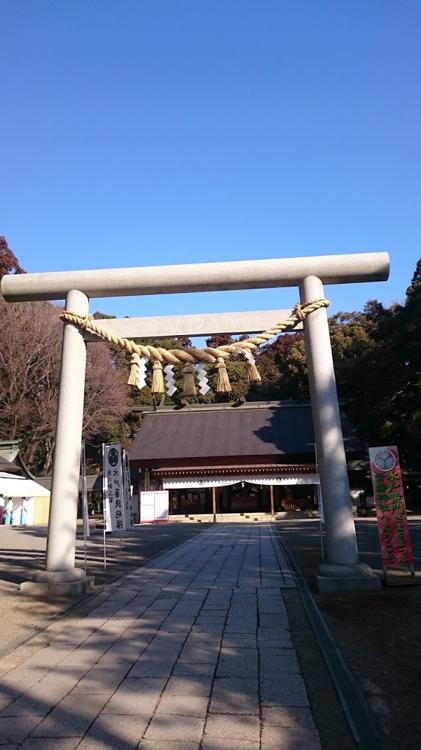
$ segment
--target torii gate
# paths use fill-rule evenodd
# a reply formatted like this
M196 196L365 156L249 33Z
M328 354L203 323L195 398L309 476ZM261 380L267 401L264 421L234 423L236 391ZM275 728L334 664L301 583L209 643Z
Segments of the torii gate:
M3 276L1 291L7 302L50 300L65 300L66 311L85 316L89 310L89 298L134 295L143 295L299 286L301 304L325 297L323 285L387 280L389 273L389 257L387 253L363 253L311 257L76 271ZM315 437L325 515L327 561L319 566L317 579L320 591L337 592L379 589L380 581L368 566L359 562L343 441L326 309L320 308L305 319L304 332ZM45 595L78 595L90 587L83 570L75 567L76 525L86 357L85 337L73 323L64 322L62 358L46 562L46 570L37 572L33 582L22 583L22 590ZM102 326L111 325L117 334L136 337L222 333L254 333L268 322L268 312L202 316L177 316L100 322Z

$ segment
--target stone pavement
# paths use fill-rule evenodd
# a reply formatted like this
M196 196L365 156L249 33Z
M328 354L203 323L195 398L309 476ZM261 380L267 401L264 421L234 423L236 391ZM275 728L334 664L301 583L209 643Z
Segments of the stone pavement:
M220 524L120 579L108 598L75 625L69 627L16 668L3 675L0 696L0 750L98 749L148 750L315 750L321 747L300 668L290 636L288 618L281 593L294 585L294 580L269 524Z

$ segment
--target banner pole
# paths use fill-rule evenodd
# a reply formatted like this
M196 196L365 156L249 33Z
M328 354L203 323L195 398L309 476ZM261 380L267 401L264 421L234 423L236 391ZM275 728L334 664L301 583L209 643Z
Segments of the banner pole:
M408 569L413 576L414 559L410 536L410 532L406 509L404 489L399 453L397 445L387 446L369 447L368 451L375 504L383 571L385 583L392 569Z
M133 510L132 495L130 475L130 466L128 456L126 449L123 449L123 483L125 498L126 528L132 529L134 524L133 519Z
M103 476L103 567L105 571L107 569L106 550L106 500L107 484L107 480L105 470L105 444L102 444L102 454Z
M85 442L86 441L82 440L81 449L81 462L82 484L82 502L83 524L84 548L84 564L85 576L87 571L87 537L90 533L89 526L89 518L87 494L86 464Z
M320 480L320 476L318 463L317 446L315 442L314 446L315 452L315 464L316 472L318 479L317 490L317 494L319 514L319 533L320 537L321 559L324 560L325 558L324 547L323 534L324 514L322 494Z
M323 521L324 517L323 510L323 503L322 499L320 483L320 478L317 487L318 496L319 516L319 531L320 535L321 557L323 561L325 558L324 550L323 533Z

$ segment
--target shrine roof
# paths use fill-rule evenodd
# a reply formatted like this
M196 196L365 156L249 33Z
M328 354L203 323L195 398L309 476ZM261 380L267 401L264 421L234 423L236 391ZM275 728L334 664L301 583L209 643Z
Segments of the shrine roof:
M310 404L284 402L245 403L236 408L228 404L206 406L196 405L181 409L164 408L144 414L141 428L136 436L129 453L130 461L168 461L168 465L174 460L223 458L222 464L230 458L268 457L281 455L314 456L314 434ZM345 416L341 415L346 450L353 453L362 451L362 447Z

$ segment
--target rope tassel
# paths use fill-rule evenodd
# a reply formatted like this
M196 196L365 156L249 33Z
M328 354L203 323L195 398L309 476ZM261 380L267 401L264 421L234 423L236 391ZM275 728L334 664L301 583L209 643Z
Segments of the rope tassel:
M260 374L256 365L255 359L250 350L244 348L242 351L245 357L247 363L246 367L247 377L249 383L258 383L262 381Z
M196 389L194 377L194 369L192 365L188 363L183 368L183 396L188 397L192 397L196 396Z
M138 353L133 353L131 356L131 368L129 378L127 382L130 385L136 386L137 383L139 364L140 357Z
M218 357L216 362L217 374L217 384L216 389L218 393L228 393L232 390L225 362L222 357Z
M255 362L251 363L249 360L247 363L247 378L249 383L258 383L262 381L262 379Z
M151 393L154 395L161 395L165 393L164 381L162 363L158 360L153 361L153 369L151 389Z

